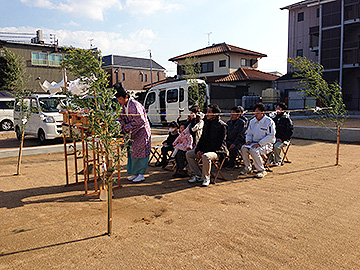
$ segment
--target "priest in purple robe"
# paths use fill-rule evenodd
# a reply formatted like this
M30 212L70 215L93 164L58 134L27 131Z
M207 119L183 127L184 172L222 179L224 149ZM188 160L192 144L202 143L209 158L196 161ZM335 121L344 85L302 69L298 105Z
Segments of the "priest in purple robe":
M137 101L131 98L121 83L116 83L113 88L117 91L115 95L118 101L122 106L122 114L120 119L119 119L122 126L122 132L129 134L131 139L131 146L128 151L127 173L132 176L127 179L134 182L140 182L145 180L144 174L145 174L148 164L151 147L151 131L144 107Z

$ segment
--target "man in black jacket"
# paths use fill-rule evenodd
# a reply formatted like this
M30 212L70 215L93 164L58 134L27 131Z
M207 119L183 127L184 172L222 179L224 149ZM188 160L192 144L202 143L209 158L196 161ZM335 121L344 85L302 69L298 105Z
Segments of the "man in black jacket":
M240 105L239 107L233 107L231 110L230 118L231 118L227 123L228 128L227 131L227 137L226 141L227 147L229 151L229 161L227 165L227 168L233 168L235 164L235 159L238 154L241 147L245 142L245 133L247 124L241 117L243 113L243 109Z
M276 108L276 115L273 120L274 120L276 127L276 141L273 148L274 152L274 165L277 166L281 165L281 150L282 148L290 143L290 140L293 133L293 123L289 116L289 113L288 113L283 110L286 110L286 105L283 103L279 103Z
M194 183L202 180L202 186L208 186L210 182L211 161L220 159L225 157L227 152L226 145L226 133L227 127L225 123L221 120L219 115L221 111L218 105L214 104L210 104L207 111L205 124L204 126L202 135L195 149L187 152L186 156L190 169L194 174L193 178L189 180L189 183ZM195 158L202 159L202 172L201 172L198 164Z

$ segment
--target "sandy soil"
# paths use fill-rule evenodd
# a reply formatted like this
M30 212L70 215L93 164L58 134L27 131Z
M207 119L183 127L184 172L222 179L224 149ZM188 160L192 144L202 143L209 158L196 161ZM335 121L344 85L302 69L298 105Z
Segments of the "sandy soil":
M343 128L360 128L360 119L358 118L349 118L345 120ZM316 120L316 118L314 119L299 119L293 120L295 126L317 126L319 125L311 120ZM325 125L329 127L333 127L333 123L331 121L327 120L328 121L324 121Z
M123 180L123 187L114 191L113 210L113 236L106 236L106 202L98 200L98 196L84 197L83 185L65 187L63 154L53 154L23 157L22 176L14 176L16 158L1 159L0 184L0 269L360 269L360 190L359 159L360 145L341 145L340 166L335 166L335 145L331 143L295 140L289 151L290 163L276 168L262 180L248 176L239 176L240 168L224 172L229 181L221 181L206 188L186 183L186 179L173 179L170 171L149 167L149 173L145 182L136 184Z

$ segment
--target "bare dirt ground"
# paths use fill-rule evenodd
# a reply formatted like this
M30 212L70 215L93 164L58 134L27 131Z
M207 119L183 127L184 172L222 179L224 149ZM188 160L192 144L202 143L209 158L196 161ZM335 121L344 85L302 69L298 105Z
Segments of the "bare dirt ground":
M360 128L360 119L358 118L347 118L344 123L344 128ZM295 126L317 126L317 124L309 119L295 119L297 120L293 120ZM330 120L324 122L327 127L334 127ZM312 119L315 120L317 119Z
M290 163L275 169L263 179L257 179L252 176L239 176L240 168L224 172L229 181L219 180L217 184L205 188L187 183L186 179L173 179L171 171L149 166L146 182L136 184L127 181L123 172L123 187L114 191L113 210L113 236L106 236L106 202L98 200L98 196L84 197L83 185L65 187L63 154L53 154L23 157L22 176L12 176L16 169L16 158L1 159L0 184L0 269L360 269L360 186L359 161L360 145L341 145L340 166L335 166L335 143L294 140L289 152Z

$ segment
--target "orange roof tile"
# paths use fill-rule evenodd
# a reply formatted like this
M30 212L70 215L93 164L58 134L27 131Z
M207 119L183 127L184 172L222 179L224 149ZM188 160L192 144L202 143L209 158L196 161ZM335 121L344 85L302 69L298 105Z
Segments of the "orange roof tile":
M217 80L214 82L232 82L236 81L255 80L268 81L272 81L278 78L279 78L279 76L269 73L268 73L253 69L241 68L239 68L239 69L225 77Z
M263 57L267 57L267 55L253 51L226 44L227 43L219 43L221 44L217 44L201 49L175 57L169 59L169 61L175 61L183 59L190 57L196 57L210 55L214 54L229 53L229 52L247 55L250 55L255 56L260 58Z

